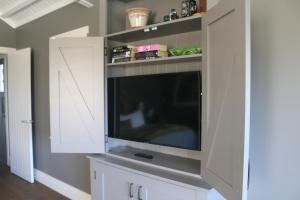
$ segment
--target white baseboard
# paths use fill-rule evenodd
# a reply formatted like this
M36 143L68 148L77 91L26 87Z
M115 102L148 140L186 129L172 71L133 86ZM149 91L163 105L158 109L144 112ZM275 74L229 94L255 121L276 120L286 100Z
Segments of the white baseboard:
M46 186L55 191L63 195L64 196L73 200L91 200L91 195L78 189L47 174L39 170L35 169L35 180Z

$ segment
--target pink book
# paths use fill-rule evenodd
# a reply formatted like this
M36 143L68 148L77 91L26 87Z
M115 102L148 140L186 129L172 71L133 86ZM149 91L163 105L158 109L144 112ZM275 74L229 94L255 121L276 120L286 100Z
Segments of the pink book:
M167 47L166 45L156 44L152 44L148 45L142 45L137 47L137 52L141 52L154 51L167 51Z

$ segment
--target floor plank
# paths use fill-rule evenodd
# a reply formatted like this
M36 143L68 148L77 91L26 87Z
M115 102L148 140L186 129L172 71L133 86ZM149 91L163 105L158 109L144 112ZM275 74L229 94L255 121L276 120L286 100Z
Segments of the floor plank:
M10 173L9 168L1 164L0 165L0 199L3 200L67 200L67 198L59 194L52 190L37 182L33 184L31 184L25 181Z

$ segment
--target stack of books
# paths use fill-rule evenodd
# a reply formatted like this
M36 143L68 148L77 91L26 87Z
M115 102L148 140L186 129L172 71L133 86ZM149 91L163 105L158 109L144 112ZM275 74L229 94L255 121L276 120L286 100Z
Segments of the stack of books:
M143 45L136 47L131 45L127 45L115 47L112 50L112 54L111 59L112 57L112 63L129 62L135 60L143 60L159 58L168 57L168 52L167 47L166 45L156 44L152 44L148 45Z
M135 59L138 60L154 59L157 58L168 57L167 45L155 44L151 44L149 45L145 45L139 46L136 48Z
M112 50L112 63L126 62L130 61L135 60L136 47L131 45L126 45L122 46L114 47Z

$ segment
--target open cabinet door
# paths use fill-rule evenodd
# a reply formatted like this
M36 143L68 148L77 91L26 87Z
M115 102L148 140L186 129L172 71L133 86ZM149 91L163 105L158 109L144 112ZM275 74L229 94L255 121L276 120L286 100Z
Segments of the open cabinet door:
M102 38L82 37L84 38L64 38L50 39L50 107L51 129L51 151L54 153L104 153L105 149L104 97L104 39Z
M204 39L203 54L203 140L203 158L201 169L201 174L204 180L217 190L228 200L246 200L247 196L249 145L250 96L250 23L249 0L220 0L220 2L206 13L203 19L203 35Z
M10 154L10 164L11 172L29 182L34 183L34 177L33 155L32 118L32 112L31 89L31 51L30 47L25 49L19 50L8 54L7 78L8 123Z

